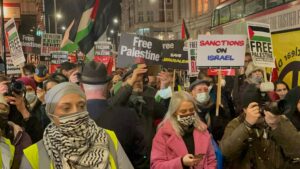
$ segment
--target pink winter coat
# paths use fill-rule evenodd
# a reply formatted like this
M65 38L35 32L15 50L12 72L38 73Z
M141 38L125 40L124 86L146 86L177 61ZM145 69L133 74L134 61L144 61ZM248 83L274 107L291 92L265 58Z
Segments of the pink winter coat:
M170 122L168 120L158 131L155 136L153 142L151 154L151 169L183 169L181 162L181 158L187 154L188 154L188 151L182 137L177 135ZM194 166L194 169L216 169L217 164L215 154L213 147L211 143L211 139L210 135L208 131L200 131L195 129L193 132L195 147L195 154L205 154L200 162L197 166Z

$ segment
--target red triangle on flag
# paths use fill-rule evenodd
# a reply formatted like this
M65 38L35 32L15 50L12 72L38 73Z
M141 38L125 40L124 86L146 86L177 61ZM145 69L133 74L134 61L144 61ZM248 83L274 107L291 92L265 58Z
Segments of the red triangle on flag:
M252 39L255 33L254 32L250 26L248 28L249 38Z

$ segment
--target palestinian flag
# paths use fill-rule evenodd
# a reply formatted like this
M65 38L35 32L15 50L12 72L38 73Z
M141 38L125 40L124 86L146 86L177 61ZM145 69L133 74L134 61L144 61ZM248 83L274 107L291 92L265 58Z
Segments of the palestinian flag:
M106 0L76 0L71 4L76 6L73 11L73 13L68 14L75 17L74 18L71 23L66 30L61 46L63 51L73 52L79 48L85 54L89 52L94 46L94 42L98 40L98 39L102 34L106 33L107 28L112 19L114 10L111 10L114 3L118 1ZM70 4L65 6L65 8L71 8Z
M184 19L182 20L181 35L181 39L189 39L189 33L186 26Z
M248 31L249 37L251 41L256 41L271 42L271 38L270 29L266 27L252 26L248 26Z

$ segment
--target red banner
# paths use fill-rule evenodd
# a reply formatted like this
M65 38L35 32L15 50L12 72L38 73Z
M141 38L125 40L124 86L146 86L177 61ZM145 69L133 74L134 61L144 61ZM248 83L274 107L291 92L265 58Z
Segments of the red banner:
M222 69L221 72L222 72L222 76L235 76L235 69ZM210 76L217 76L218 74L218 69L208 69L207 75L208 74Z

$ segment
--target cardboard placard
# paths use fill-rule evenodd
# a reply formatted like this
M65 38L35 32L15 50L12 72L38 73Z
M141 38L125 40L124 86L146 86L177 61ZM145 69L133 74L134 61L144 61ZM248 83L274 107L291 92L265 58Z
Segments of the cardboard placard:
M244 66L244 61L246 42L246 36L244 35L200 35L198 36L197 53L197 66L200 67L240 67Z
M182 40L170 40L166 41L162 41L162 46L161 63L164 68L179 69L183 70L187 70L188 68L188 52L183 50L184 46L184 41Z
M11 19L5 23L5 33L7 41L8 41L9 49L13 65L16 66L20 65L26 62L24 54L22 49L22 45L19 37L14 19L13 18Z
M250 22L247 22L248 35L250 50L253 62L254 65L262 67L269 67L274 68L275 66L275 58L273 54L272 41L270 30L270 25L266 24Z
M53 34L49 33L45 33L42 35L41 44L41 55L46 56L50 56L52 52L56 51L60 51L60 46L62 38L62 35L60 34Z

